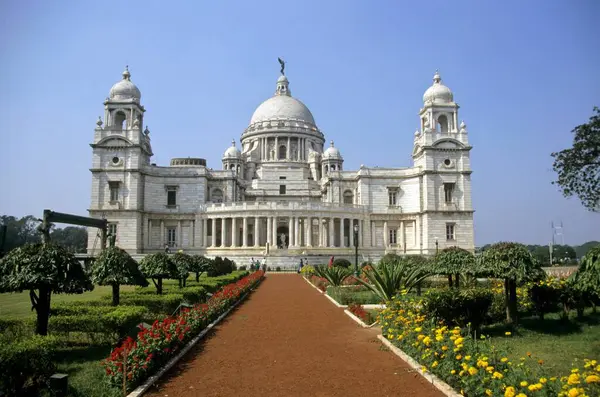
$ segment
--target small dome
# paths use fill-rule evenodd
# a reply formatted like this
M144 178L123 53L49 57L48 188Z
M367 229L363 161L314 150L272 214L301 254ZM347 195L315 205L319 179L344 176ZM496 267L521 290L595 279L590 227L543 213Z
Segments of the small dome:
M231 146L224 152L223 159L237 159L241 158L241 152L236 148L235 144L235 140L232 140L232 146Z
M451 90L441 82L441 78L437 70L433 78L433 85L426 90L423 97L423 101L426 105L429 101L435 104L453 103L453 94Z
M343 159L339 149L338 149L334 147L334 143L332 140L330 143L330 147L325 150L323 154L323 159L328 159L341 160Z
M111 89L109 96L111 100L128 100L132 99L141 100L141 92L133 82L131 82L130 77L131 76L127 66L122 75L123 79L115 84Z

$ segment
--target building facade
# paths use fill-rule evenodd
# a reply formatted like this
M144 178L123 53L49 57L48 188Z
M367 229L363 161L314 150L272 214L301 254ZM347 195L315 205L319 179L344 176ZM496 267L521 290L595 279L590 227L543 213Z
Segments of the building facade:
M287 77L282 74L277 80L274 94L256 109L241 137L239 150L234 140L224 153L219 171L208 168L205 159L192 157L172 159L169 166L158 166L150 161L153 154L149 129L143 127L145 110L141 103L141 93L131 80L130 72L126 69L121 80L114 85L104 103L104 117L98 120L92 145L92 184L90 216L109 220L109 232L116 234L116 244L136 256L169 249L210 256L225 256L242 261L246 258L268 256L273 264L292 265L291 258L306 257L312 263L319 262L330 256L353 257L356 237L360 259L375 261L386 253L430 255L447 246L458 246L472 251L474 247L473 210L471 199L471 170L467 129L464 122L459 123L458 108L450 89L443 84L437 71L423 98L423 107L419 110L420 125L413 137L413 167L397 168L361 167L357 170L345 170L343 155L333 141L328 144L308 108L292 95ZM92 254L100 249L96 230L89 230L88 252Z

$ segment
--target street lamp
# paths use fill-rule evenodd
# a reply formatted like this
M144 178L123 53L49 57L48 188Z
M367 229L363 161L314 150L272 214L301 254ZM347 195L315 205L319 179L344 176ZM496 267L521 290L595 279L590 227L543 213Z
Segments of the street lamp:
M435 242L436 252L437 255L438 251L438 247L439 247L438 243L438 239L439 238L435 237Z
M357 279L359 275L358 268L358 248L359 244L358 237L359 233L359 228L358 224L354 224L354 236L355 256L355 276Z

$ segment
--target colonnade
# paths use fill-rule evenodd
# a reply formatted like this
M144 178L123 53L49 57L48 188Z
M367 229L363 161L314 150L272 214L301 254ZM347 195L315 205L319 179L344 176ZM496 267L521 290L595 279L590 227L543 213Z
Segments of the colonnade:
M354 227L358 226L358 246L364 246L363 239L363 221L359 219L342 217L298 216L262 216L220 217L216 216L203 219L202 236L202 245L211 248L223 247L242 248L263 246L267 244L273 248L328 247L354 247Z

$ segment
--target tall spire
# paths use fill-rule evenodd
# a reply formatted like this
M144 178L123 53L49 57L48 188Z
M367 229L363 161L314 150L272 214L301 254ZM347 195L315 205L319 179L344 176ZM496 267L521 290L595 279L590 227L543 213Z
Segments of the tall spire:
M129 80L131 75L128 69L128 65L126 65L124 72L122 74L124 80Z

